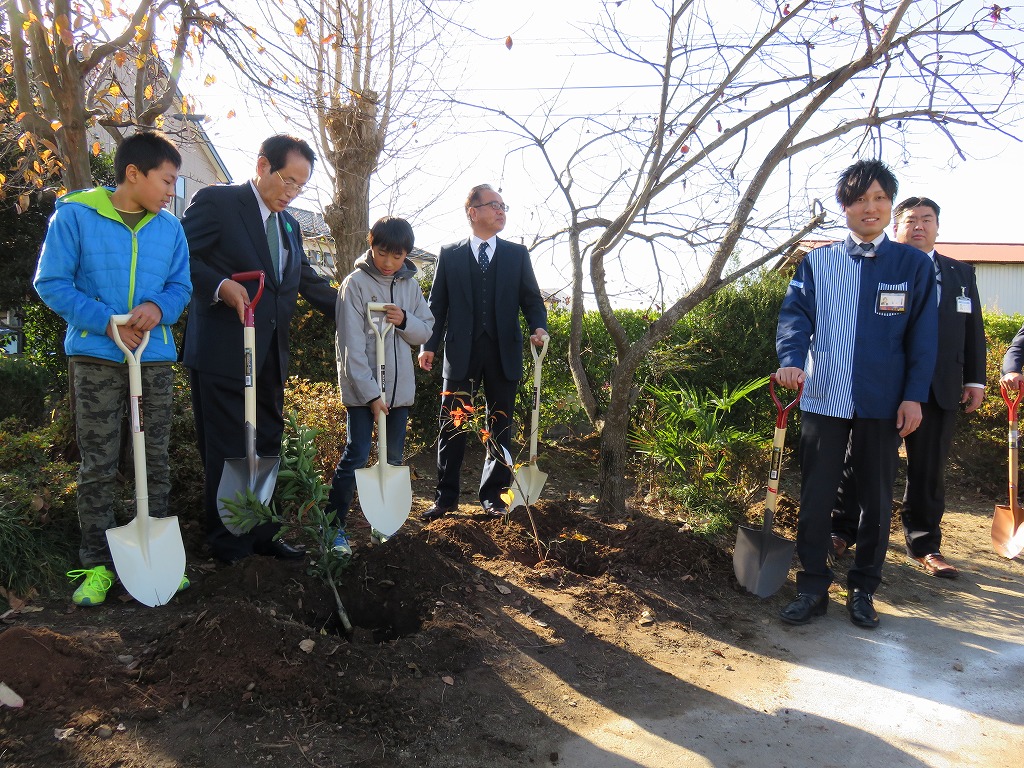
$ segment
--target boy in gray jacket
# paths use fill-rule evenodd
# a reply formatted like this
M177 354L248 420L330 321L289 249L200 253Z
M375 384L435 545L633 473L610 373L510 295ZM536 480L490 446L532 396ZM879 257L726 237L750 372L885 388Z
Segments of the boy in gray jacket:
M434 320L415 275L418 269L407 258L414 245L414 232L406 220L390 216L379 219L366 237L371 248L356 261L354 271L347 276L340 287L336 309L337 332L336 341L339 386L347 414L347 441L334 473L326 513L335 513L339 531L333 544L333 552L340 557L350 556L352 551L344 527L355 489L355 470L366 466L370 451L373 427L380 411L387 415L388 463L401 465L409 409L415 398L415 383L412 349L430 339ZM377 380L376 335L367 318L366 306L369 301L387 303L386 320L396 327L386 340L386 403L381 397L381 390Z

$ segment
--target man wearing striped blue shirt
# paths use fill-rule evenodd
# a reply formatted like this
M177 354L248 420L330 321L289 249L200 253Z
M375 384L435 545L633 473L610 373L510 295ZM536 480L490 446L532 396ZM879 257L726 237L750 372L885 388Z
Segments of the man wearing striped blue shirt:
M855 162L840 175L836 196L845 214L849 232L845 240L810 251L798 267L781 307L777 335L778 383L793 389L803 384L800 458L802 478L797 544L802 570L797 573L797 596L779 615L788 624L804 624L827 611L828 591L834 575L827 561L831 546L831 512L849 446L851 464L860 497L861 513L854 566L849 569L847 608L855 625L876 628L879 622L872 600L880 581L888 541L899 441L920 426L922 402L927 402L936 357L937 337L934 273L928 257L915 248L891 241L885 236L899 182L881 160Z

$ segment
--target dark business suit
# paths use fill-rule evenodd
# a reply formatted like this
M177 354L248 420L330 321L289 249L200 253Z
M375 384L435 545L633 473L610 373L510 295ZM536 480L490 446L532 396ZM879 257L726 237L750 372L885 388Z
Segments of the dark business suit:
M422 349L435 354L444 343L443 379L445 392L474 392L483 383L492 434L499 445L510 449L512 412L517 387L523 373L523 338L519 316L521 310L531 331L546 327L546 310L526 247L498 238L485 276L467 239L444 247L440 251L428 302L435 321L432 335ZM438 444L438 483L435 500L440 507L453 508L457 506L460 492L460 475L467 433L454 427L449 416L458 399L446 394L442 400L441 427ZM481 478L479 497L484 506L506 506L499 497L511 484L511 471L500 458L489 454ZM493 307L487 306L487 291L479 287L490 280L494 299Z
M984 384L986 375L986 349L981 304L978 293L974 267L936 253L937 277L940 287L938 310L938 344L936 364L927 401L922 403L922 421L919 428L905 438L907 457L907 483L901 516L908 555L917 558L940 552L942 516L945 508L945 470L954 434L956 419L965 383ZM856 493L846 472L841 491L841 500L833 517L833 531L849 542L855 540L858 512ZM970 311L959 311L957 299L965 297L970 300Z
M289 359L289 327L300 292L312 305L333 317L337 292L311 268L302 248L300 227L294 218L285 212L278 214L282 246L287 250L281 279L274 273L264 223L254 189L249 182L240 185L208 187L197 193L181 219L190 248L191 277L194 289L186 327L182 361L190 369L195 425L205 472L204 504L209 545L217 556L230 560L264 550L277 526L261 526L250 534L234 537L222 524L217 509L217 492L225 459L245 456L244 426L243 327L234 308L214 299L219 286L234 273L261 270L266 273L265 290L255 310L257 422L257 452L264 456L279 456L283 429L283 394ZM244 283L254 297L257 283Z

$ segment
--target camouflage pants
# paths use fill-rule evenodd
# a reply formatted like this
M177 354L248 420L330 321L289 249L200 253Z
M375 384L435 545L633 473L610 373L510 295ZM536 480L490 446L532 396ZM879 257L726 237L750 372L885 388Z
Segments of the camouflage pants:
M74 381L77 440L82 459L78 476L77 504L82 536L79 559L85 568L112 563L105 532L116 525L114 503L124 416L129 402L128 367L76 362L74 366ZM169 364L142 367L143 390L141 422L145 437L149 510L152 517L165 517L168 512L170 477L168 458L173 396L173 367Z

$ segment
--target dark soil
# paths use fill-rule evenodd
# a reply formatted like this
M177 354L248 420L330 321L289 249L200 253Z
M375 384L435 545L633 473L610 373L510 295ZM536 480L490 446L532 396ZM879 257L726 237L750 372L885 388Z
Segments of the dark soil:
M731 643L771 656L783 651L759 647L758 623L769 622L792 593L790 586L764 602L738 589L731 567L732 536L717 541L698 537L682 522L644 513L640 504L617 515L601 514L587 492L595 487L596 447L549 447L541 456L550 481L531 513L520 507L506 521L482 519L468 500L457 513L424 526L418 519L432 493L432 457L416 457L415 508L403 531L382 546L368 543L369 528L357 512L350 519L356 554L338 590L356 630L351 638L343 636L330 591L300 563L255 556L229 567L204 558L197 522L183 518L192 587L160 608L144 608L116 586L103 606L77 609L68 599L33 602L0 618L0 680L25 699L23 709L0 707L0 764L8 768L209 768L341 766L489 766L558 765L553 746L588 724L587 699L621 712L673 711L679 690L653 660L667 655L700 665L721 662L721 645ZM792 478L779 502L779 532L796 534ZM922 599L917 585L887 584L887 600ZM981 528L992 502L973 498L966 503L978 507ZM973 531L948 531L951 542L978 539ZM475 481L476 463L468 459L464 483ZM750 521L760 524L761 504L749 509ZM899 558L897 535L890 552Z

